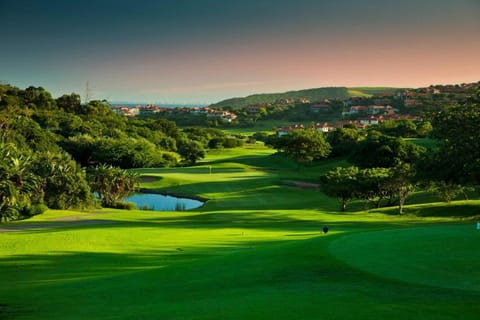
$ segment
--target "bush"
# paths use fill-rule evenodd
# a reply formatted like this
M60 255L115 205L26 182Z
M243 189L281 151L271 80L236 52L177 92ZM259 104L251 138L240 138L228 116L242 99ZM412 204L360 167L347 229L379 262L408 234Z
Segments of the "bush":
M136 210L137 208L135 203L119 201L115 202L109 207L116 209L129 210Z
M36 204L29 206L25 206L17 210L12 211L11 214L14 218L19 219L24 219L37 215L44 213L45 211L49 209L45 204Z
M30 216L38 215L43 213L47 210L50 209L44 204L35 204L37 205L33 205L27 209L27 214Z

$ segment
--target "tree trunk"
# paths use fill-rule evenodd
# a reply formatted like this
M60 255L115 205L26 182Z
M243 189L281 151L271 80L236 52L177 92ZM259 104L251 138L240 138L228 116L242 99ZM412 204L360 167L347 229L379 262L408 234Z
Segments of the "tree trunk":
M400 189L398 194L399 208L399 214L402 215L403 213L403 209L406 199L408 195L408 190L402 190Z

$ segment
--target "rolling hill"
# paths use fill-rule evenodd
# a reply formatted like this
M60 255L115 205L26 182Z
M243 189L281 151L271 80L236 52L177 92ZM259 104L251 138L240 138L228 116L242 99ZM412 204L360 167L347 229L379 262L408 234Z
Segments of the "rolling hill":
M324 99L346 99L353 96L369 96L383 92L389 92L399 90L399 88L383 87L376 87L372 88L366 87L356 87L352 88L342 87L326 87L322 88L317 88L294 91L290 91L281 93L271 93L255 94L244 97L239 97L223 100L209 106L213 108L226 108L224 107L240 108L255 104L266 103L273 103L278 100L283 99L298 99L303 98L308 99L311 101L316 101Z

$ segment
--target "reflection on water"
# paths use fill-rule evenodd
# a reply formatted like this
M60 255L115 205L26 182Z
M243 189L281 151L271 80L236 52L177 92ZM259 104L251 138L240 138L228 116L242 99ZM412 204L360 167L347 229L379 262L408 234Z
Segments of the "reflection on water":
M185 198L179 198L172 196L158 194L138 193L130 196L124 199L124 201L129 202L135 203L138 209L150 210L159 211L181 211L194 209L199 207L203 205L202 201Z

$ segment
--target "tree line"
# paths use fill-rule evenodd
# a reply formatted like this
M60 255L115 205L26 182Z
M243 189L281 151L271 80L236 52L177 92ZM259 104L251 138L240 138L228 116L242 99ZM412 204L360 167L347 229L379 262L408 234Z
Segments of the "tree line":
M417 123L407 120L395 123L386 123L363 131L347 126L326 134L313 129L297 130L281 137L260 135L256 136L299 163L306 163L328 158L345 158L350 163L350 167L339 167L328 172L320 178L321 188L323 192L339 200L341 210L345 211L349 201L353 199L361 199L369 201L378 207L382 204L389 206L396 204L399 208L399 214L403 213L403 207L408 196L414 190L420 188L433 192L448 202L452 200L458 195L468 196L467 191L471 190L480 183L480 91L460 104L423 114L423 121ZM430 137L434 143L426 149L409 141L404 137L426 137Z
M243 138L228 135L218 129L194 127L180 129L174 122L163 119L128 119L113 113L107 102L98 100L81 103L79 94L71 93L55 99L42 87L29 87L23 90L6 84L0 84L0 212L2 221L40 213L48 208L65 209L91 206L95 201L94 192L104 206L117 206L122 196L135 188L138 177L125 169L145 167L162 167L194 164L204 157L206 149L237 147L243 144ZM448 201L480 183L480 92L461 103L423 115L422 121L416 123L409 121L388 122L364 131L348 125L333 132L325 134L311 129L295 131L283 137L269 136L260 133L252 136L249 141L262 140L299 163L306 163L329 158L346 158L351 166L330 171L320 179L323 192L339 199L343 211L351 199L366 199L376 206L398 204L401 211L409 193L419 186L434 191ZM425 148L411 143L403 137L428 136L438 142L433 147Z
M163 167L195 164L199 160L203 158L208 148L231 148L242 144L243 140L239 137L230 136L217 129L199 128L180 129L174 122L163 119L128 119L113 112L106 100L95 100L82 103L78 94L65 94L55 99L48 91L41 87L30 87L22 89L6 84L0 84L0 220L9 220L41 213L48 208L63 209L89 207L95 202L94 192L104 206L116 206L121 198L133 189L138 178L125 169L145 167Z

